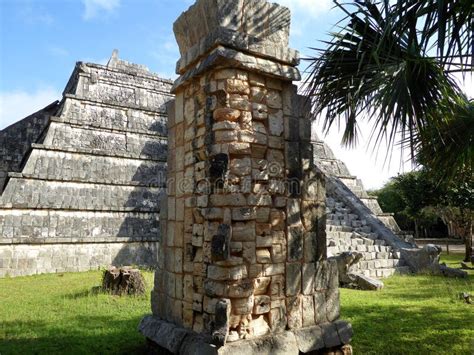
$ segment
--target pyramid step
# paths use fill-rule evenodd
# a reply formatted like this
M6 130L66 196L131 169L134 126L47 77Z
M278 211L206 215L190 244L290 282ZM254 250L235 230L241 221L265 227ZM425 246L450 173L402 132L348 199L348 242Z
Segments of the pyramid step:
M334 225L329 224L329 225L326 226L326 230L330 231L339 232L352 232L354 228L346 226Z

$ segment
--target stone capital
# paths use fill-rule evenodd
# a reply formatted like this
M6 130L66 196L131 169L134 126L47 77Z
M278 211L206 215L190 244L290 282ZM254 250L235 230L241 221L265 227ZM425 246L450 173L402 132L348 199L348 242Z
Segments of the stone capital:
M276 69L275 76L281 76L285 80L299 80L299 75L281 75L282 70L288 73L287 67L296 67L299 63L299 56L298 52L289 48L290 12L288 8L262 0L199 0L178 18L174 25L174 31L181 55L176 70L178 74L190 76L189 71L196 71L197 66L202 68L202 60L218 48L245 54L242 58L252 56L268 62L273 62ZM261 70L257 66L254 70Z

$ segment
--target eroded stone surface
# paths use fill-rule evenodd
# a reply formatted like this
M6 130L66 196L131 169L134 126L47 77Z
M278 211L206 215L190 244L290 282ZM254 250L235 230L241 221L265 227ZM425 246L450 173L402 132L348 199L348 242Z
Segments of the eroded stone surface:
M50 272L83 271L111 265L156 265L160 224L159 220L160 204L166 184L166 163L168 150L166 104L173 97L170 93L171 82L163 80L143 67L120 60L115 52L106 66L89 63L77 63L61 103L56 103L0 132L0 276L16 276ZM3 184L8 173L10 178L3 191Z

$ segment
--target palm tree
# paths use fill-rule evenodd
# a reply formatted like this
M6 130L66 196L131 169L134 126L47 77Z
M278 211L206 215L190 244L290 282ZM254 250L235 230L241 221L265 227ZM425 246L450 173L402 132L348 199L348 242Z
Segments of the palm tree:
M455 72L472 73L474 54L474 3L470 0L403 0L375 2L371 0L358 0L342 3L334 0L335 4L347 15L339 32L333 34L325 49L316 49L318 55L310 59L309 78L306 83L307 92L312 98L313 107L316 114L324 112L323 127L326 132L336 123L345 127L342 142L346 145L353 145L357 142L359 120L363 117L371 122L373 129L371 137L374 147L385 138L391 146L398 143L410 150L413 160L422 160L423 164L450 172L443 177L448 180L461 171L472 170L473 157L472 142L474 134L474 103L462 93L453 76Z
M375 148L381 141L386 140L390 148L397 144L410 151L412 160L418 164L424 165L441 184L449 185L460 180L465 183L473 180L474 147L474 101L468 99L457 84L453 73L472 74L474 66L474 3L470 0L357 0L341 2L334 0L335 5L347 15L340 23L340 32L334 33L323 49L315 49L317 53L310 61L306 90L311 99L316 118L322 116L324 131L329 131L335 123L345 128L341 143L354 146L358 136L358 122L362 119L368 120L372 127L371 142Z

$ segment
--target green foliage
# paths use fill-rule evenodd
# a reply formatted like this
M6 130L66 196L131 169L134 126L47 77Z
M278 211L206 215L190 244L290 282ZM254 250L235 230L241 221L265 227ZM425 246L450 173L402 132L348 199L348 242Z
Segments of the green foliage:
M425 169L403 174L396 176L382 188L374 192L383 211L395 213L395 218L402 228L411 230L420 227L428 228L436 224L440 218L446 223L453 222L465 224L471 218L474 207L474 180L470 180L461 178L448 184L442 184L437 181L437 175Z
M377 197L378 202L382 210L387 213L393 213L396 215L394 217L401 229L407 231L414 230L413 220L405 213L406 204L403 199L400 191L394 178L387 183L381 189L373 191L372 195Z
M317 49L317 55L310 59L309 78L307 82L307 94L314 98L312 101L316 115L324 112L324 128L326 132L335 124L345 127L342 142L347 145L356 144L358 135L358 121L363 118L373 124L372 136L374 148L385 139L391 145L398 143L411 150L412 158L434 170L447 172L439 177L446 181L451 181L462 172L472 173L474 125L472 104L461 91L453 78L452 73L459 71L470 72L473 63L472 42L474 37L473 6L471 0L417 0L377 1L366 0L341 2L334 0L335 4L347 15L341 22L341 31L333 34L325 49ZM433 48L437 48L437 55L433 55Z

